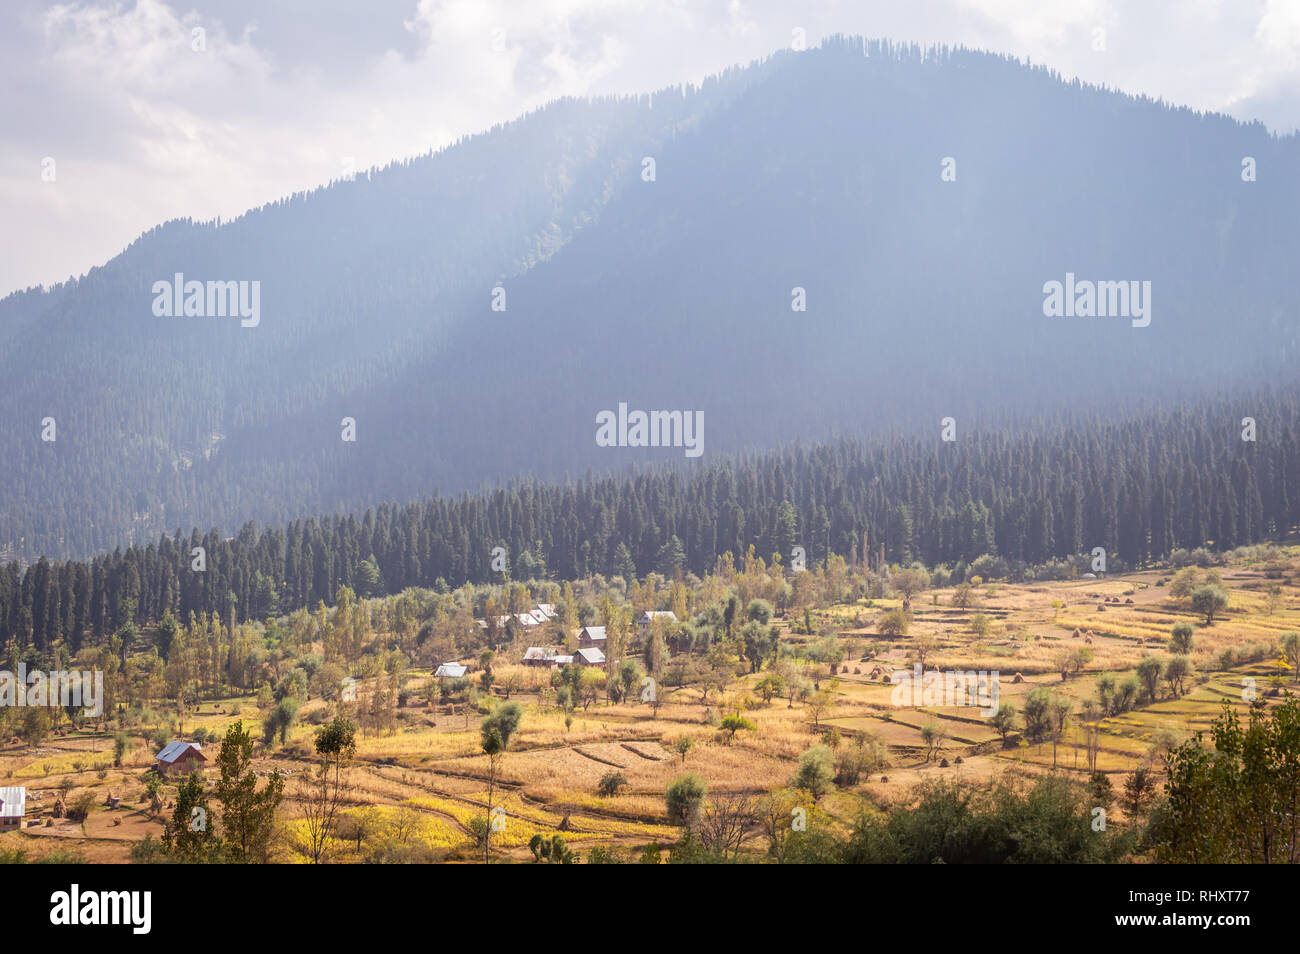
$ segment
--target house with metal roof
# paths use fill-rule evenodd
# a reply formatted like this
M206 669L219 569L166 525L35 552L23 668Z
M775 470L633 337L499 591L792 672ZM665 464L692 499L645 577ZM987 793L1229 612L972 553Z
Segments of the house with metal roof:
M557 648L551 647L538 647L534 646L527 648L521 660L524 665L537 666L554 666L558 665L559 652Z
M0 831L8 830L21 829L25 813L26 793L26 787L0 787Z
M663 618L674 623L678 621L674 611L646 611L641 614L637 621L639 629L639 634L643 639L647 630L655 618Z
M454 679L464 677L467 671L467 666L455 663L444 663L439 666L434 674L434 678L450 678Z
M176 740L167 744L155 757L154 769L161 775L165 776L174 772L187 775L202 770L208 758L202 753L200 744Z
M579 648L597 648L602 649L606 642L606 628L602 626L587 626L580 629L578 640Z
M606 658L601 649L594 647L580 648L574 655L573 660L575 664L587 666L602 665L606 662Z

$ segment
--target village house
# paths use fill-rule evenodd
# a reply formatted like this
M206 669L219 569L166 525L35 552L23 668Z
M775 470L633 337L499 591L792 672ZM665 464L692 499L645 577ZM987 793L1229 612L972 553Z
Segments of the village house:
M579 649L573 657L574 664L584 666L591 666L604 665L606 661L606 657L601 649L593 647Z
M578 648L595 648L603 650L606 643L606 634L604 626L588 626L581 629L578 636Z
M639 630L639 635L643 640L648 628L656 617L662 617L673 623L677 622L677 617L673 611L646 611L637 619L637 623Z
M438 666L434 674L434 678L445 678L456 679L463 678L467 671L467 666L455 663L445 663Z
M202 770L208 758L202 753L200 744L176 740L168 743L155 757L154 770L160 775L165 777L173 773L185 775Z
M21 829L26 809L26 787L0 787L0 831Z
M558 651L555 647L542 647L532 646L527 648L521 660L522 664L530 666L548 666L553 667L557 665Z
M538 603L532 612L535 617L540 613L542 618L549 620L557 618L558 614L553 605L548 603Z

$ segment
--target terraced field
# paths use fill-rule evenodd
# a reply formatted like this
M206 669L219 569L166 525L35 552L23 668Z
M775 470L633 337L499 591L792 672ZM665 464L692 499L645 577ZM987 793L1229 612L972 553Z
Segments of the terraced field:
M663 705L597 703L565 714L532 670L512 698L524 705L523 721L501 761L492 802L506 813L493 841L495 857L528 860L531 836L560 834L578 850L604 845L636 851L652 842L671 846L681 831L668 823L664 792L671 779L688 770L704 777L711 791L759 795L788 784L800 754L819 742L842 745L867 735L884 743L889 762L822 800L827 815L847 825L862 807L900 799L925 779L949 777L979 782L1005 772L1064 771L1085 777L1089 760L1084 705L1096 696L1103 671L1122 681L1146 653L1165 654L1171 628L1180 620L1194 623L1193 671L1181 696L1162 683L1156 701L1142 700L1129 711L1096 717L1096 768L1115 777L1115 785L1141 765L1159 772L1166 749L1211 724L1225 701L1244 714L1250 687L1270 705L1297 689L1293 672L1271 655L1221 668L1223 651L1278 639L1300 628L1297 550L1292 549L1282 579L1266 578L1260 566L1231 566L1222 570L1231 598L1227 611L1210 626L1168 592L1169 571L1149 571L1109 579L979 586L977 605L956 610L951 587L923 592L912 599L912 622L905 635L883 636L876 627L884 612L902 606L897 596L830 606L810 612L818 636L799 635L783 626L784 660L809 686L792 700L780 694L764 702L758 685L768 672L734 677L719 692L665 685ZM339 862L365 858L379 839L400 850L448 860L479 858L471 828L488 810L489 761L481 752L478 728L484 707L428 706L418 689L431 678L428 669L406 672L410 702L397 710L393 731L363 733L345 782L339 836L330 855ZM95 861L125 861L132 844L163 829L143 797L143 775L154 748L137 737L121 766L115 766L109 734L63 731L34 749L14 740L0 748L0 780L29 788L29 828L0 838L38 853L70 845ZM1031 691L1044 688L1068 701L1073 715L1057 739L1026 740L1017 726L1006 744L986 716L973 706L895 706L892 673L912 670L922 649L925 669L997 672L998 699L1023 711ZM303 861L306 841L299 800L313 769L312 738L331 709L315 699L304 705L284 744L258 748L254 768L263 776L277 769L286 775L287 810L276 857ZM257 731L265 713L251 696L207 701L186 715L186 729L219 734L237 717ZM60 791L70 800L88 790L101 807L111 793L122 800L116 809L97 807L83 823L51 817ZM834 666L801 658L811 642L836 633L843 658ZM1061 676L1060 654L1083 649L1091 654L1080 670ZM626 783L615 796L596 794L603 775L620 772ZM753 725L730 735L717 726L728 713L739 713ZM1282 585L1281 605L1270 614L1264 590L1272 581ZM694 742L684 756L674 746L684 736Z

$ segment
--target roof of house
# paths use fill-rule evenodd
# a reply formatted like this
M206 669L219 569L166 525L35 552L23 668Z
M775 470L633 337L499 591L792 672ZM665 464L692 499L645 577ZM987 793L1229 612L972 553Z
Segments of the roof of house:
M26 787L0 787L0 817L6 818L17 817L21 818L25 814Z
M593 647L578 649L575 657L585 663L590 664L595 664L602 663L606 661L604 654L599 648Z
M534 610L534 614L535 616L539 610L546 618L553 618L558 615L553 605L548 603L538 603Z
M588 638L594 641L606 640L605 626L587 626L582 629L581 634L585 634Z
M516 615L520 623L526 626L538 625L545 620L538 620L532 613L521 613Z
M465 665L453 663L444 663L439 666L434 674L435 677L462 678L468 669Z
M574 659L574 655L556 655L554 658L555 662L560 665L568 665L573 663Z
M675 621L677 620L675 612L671 611L645 611L639 619L646 621L651 620L656 617L663 617L670 618Z
M201 752L201 746L197 743L175 740L167 744L156 756L156 760L168 763L175 762L184 755L192 748L199 758L206 760L206 756Z
M528 647L523 656L524 661L533 660L552 660L556 658L557 650L552 647Z

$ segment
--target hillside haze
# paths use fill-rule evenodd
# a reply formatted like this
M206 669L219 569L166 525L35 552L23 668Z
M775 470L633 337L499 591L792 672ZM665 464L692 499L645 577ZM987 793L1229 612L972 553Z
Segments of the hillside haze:
M597 447L596 414L617 407L703 411L705 456L786 442L910 429L937 439L939 418L954 415L962 434L996 419L1055 409L1121 408L1293 378L1297 257L1297 140L1233 121L1080 85L1000 57L965 51L930 53L845 38L718 76L701 87L619 100L563 101L442 151L272 204L226 224L173 222L152 230L103 267L54 289L20 292L0 302L0 360L9 412L0 417L0 557L84 555L196 525L226 527L482 487L525 474L555 479L661 459L696 465L679 450ZM193 281L260 281L260 320L155 316L153 285L178 273ZM1125 318L1045 318L1043 286L1076 280L1151 282L1149 327ZM357 442L340 440L342 418L356 419ZM791 311L792 288L806 289L807 311ZM1243 157L1253 158L1258 181L1242 181ZM57 440L41 440L43 419L56 419ZM496 285L506 292L506 311L491 310ZM643 179L643 157L654 157L654 181Z

